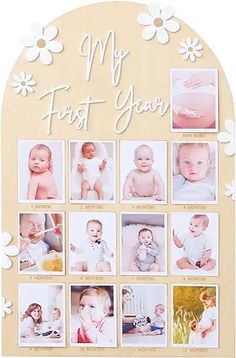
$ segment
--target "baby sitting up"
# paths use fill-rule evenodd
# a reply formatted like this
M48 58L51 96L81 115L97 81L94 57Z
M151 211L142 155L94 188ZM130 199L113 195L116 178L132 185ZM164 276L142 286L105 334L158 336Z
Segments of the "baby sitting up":
M111 265L109 261L105 260L105 256L112 258L114 254L108 247L106 241L102 239L103 227L102 223L98 220L92 219L87 222L86 227L87 235L88 237L86 242L82 247L77 247L72 244L70 246L71 251L78 255L83 254L82 260L77 262L74 267L70 267L73 271L98 272L111 272Z
M177 164L179 165L180 175L175 175L173 179L173 199L179 201L193 201L197 202L202 201L211 201L215 200L215 189L207 175L209 169L210 159L210 148L208 143L181 143L179 147L177 159Z
M164 184L160 175L157 170L152 168L154 160L153 157L153 151L151 147L143 144L139 146L135 149L134 156L134 162L136 166L136 169L131 170L127 176L125 182L123 189L123 200L129 200L134 197L145 197L160 201L165 200L165 191Z
M62 323L61 320L61 311L59 308L55 308L53 309L52 320L48 322L48 331L41 333L41 335L46 337L49 336L51 337L49 338L60 338L61 336Z
M45 224L46 218L44 214L40 213L34 214L20 214L20 252L19 256L20 262L20 270L23 270L38 264L43 255L49 253L49 245L43 241L45 229ZM51 229L56 235L60 235L61 233L59 226Z
M100 158L96 157L96 148L94 143L90 142L84 142L81 149L82 157L79 161L77 165L77 169L82 176L81 191L81 199L87 199L88 191L93 190L96 192L98 200L104 200L103 185L101 176L101 172L105 169L107 161L103 158L102 162Z
M148 328L142 331L142 334L145 335L160 335L165 333L165 321L163 315L165 311L165 306L162 304L157 304L154 311L155 315L151 320L151 321Z
M151 272L156 272L160 271L160 263L157 261L160 261L160 252L157 245L153 239L153 234L151 230L146 228L144 228L139 231L138 236L139 244L135 252L135 260L132 260L130 264L130 270L132 271Z

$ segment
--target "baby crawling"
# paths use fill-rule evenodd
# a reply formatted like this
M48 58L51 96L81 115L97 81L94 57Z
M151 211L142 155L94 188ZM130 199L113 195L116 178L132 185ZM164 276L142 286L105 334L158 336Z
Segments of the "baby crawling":
M165 198L165 191L164 184L160 175L157 170L152 168L154 160L153 155L153 151L151 147L144 144L139 146L135 149L134 156L134 162L136 166L136 169L131 170L127 176L125 182L123 189L123 200L129 200L134 197L144 197L151 198L155 200L163 201Z

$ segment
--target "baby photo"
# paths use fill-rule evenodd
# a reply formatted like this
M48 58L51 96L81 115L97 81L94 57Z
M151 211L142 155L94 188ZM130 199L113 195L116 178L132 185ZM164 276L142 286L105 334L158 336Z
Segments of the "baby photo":
M122 202L149 202L159 204L165 204L167 199L166 189L167 171L167 149L166 142L162 141L121 141L120 163L121 177L121 189L120 197Z
M117 347L116 316L116 297L115 286L109 285L98 286L92 285L71 285L70 288L71 293L70 312L70 342L71 346L82 346L87 347L91 346L98 347Z
M115 142L87 141L70 141L70 202L79 202L83 201L88 202L96 202L100 201L107 202L113 202L115 199Z
M134 284L132 285L121 285L121 300L122 328L121 330L122 340L121 345L124 347L167 347L167 286L162 284L142 285Z
M177 132L218 132L218 74L217 69L171 69L171 130Z
M194 204L196 203L207 204L216 204L218 200L218 149L217 142L213 141L203 142L194 142L172 142L172 204L179 204L190 203Z
M19 245L19 253L18 257L19 269L19 274L63 275L65 270L64 265L64 237L63 233L64 221L63 213L35 212L31 213L19 213L18 221Z
M171 214L172 230L171 257L171 271L172 275L180 275L209 276L218 276L218 238L219 234L218 213L193 213L179 212Z
M65 347L65 312L64 285L62 284L21 283L18 288L19 300L19 321L18 325L19 329L19 345L27 347L28 346L37 347L41 346L46 347Z
M122 250L121 263L121 274L126 275L151 275L167 275L166 240L166 214L154 213L150 214L142 213L121 213L121 246Z
M172 345L180 347L191 347L218 348L218 286L214 285L172 285L172 297L173 301L172 318Z
M69 212L69 237L70 247L69 260L70 274L74 275L83 274L90 275L96 273L96 275L116 275L116 213L94 212Z
M64 202L64 141L30 141L26 140L24 141L18 141L18 198L19 202L47 202L60 203Z

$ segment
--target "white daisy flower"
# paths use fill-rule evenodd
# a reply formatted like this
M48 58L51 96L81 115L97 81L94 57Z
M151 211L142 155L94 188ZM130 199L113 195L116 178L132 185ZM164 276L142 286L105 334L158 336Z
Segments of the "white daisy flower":
M1 236L1 264L4 269L8 269L12 266L12 262L8 255L10 256L14 256L18 255L19 251L17 247L13 245L8 246L8 245L12 239L12 237L10 233L3 233Z
M1 309L2 313L1 311L1 317L4 318L6 314L10 314L12 313L12 309L10 307L12 306L12 302L10 301L5 301L7 300L3 297L2 296L1 303L1 307L2 305Z
M27 35L23 36L22 41L25 47L31 47L27 51L25 57L27 61L35 61L39 56L42 64L48 65L52 63L53 59L52 53L60 53L63 49L63 45L61 42L54 40L58 34L58 29L54 26L49 26L44 29L38 24L32 24L31 29L32 35Z
M233 184L226 183L225 185L225 189L226 187L227 191L225 191L225 195L228 197L232 196L232 200L235 200L236 192L236 182L233 180L231 183Z
M148 7L149 14L143 13L139 14L137 18L138 23L142 25L147 26L142 32L142 36L144 40L151 40L156 34L158 41L162 44L166 44L169 40L169 36L168 31L173 32L177 32L180 28L180 24L176 21L171 19L173 16L175 11L173 7L165 7L162 11L157 3L150 3Z
M226 131L224 132L220 132L217 137L218 141L224 143L229 143L225 146L224 151L224 152L227 156L231 156L235 154L235 121L231 119L227 119L229 120L225 120L224 124Z
M27 74L24 72L20 72L20 74L18 75L13 75L13 77L15 81L11 83L11 86L15 88L15 93L18 94L22 93L23 96L26 96L30 91L30 93L34 92L34 89L31 87L37 84L36 83L32 78L32 76L31 74Z
M195 37L192 41L190 37L187 37L185 41L181 41L180 43L181 47L179 48L179 52L183 57L184 60L186 60L190 59L191 62L195 62L196 58L200 58L202 55L200 51L203 49L203 46L200 44L198 39L196 38Z

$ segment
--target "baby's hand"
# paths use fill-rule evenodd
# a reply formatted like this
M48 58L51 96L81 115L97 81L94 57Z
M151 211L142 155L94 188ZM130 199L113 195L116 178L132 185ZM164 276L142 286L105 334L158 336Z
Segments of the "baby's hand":
M54 232L57 237L58 235L58 237L62 235L62 230L61 232L62 225L61 224L57 224L55 228L53 229L53 233Z
M30 239L26 238L21 238L20 241L20 251L22 251L28 248L29 244L31 243Z
M101 171L105 169L107 162L108 161L104 159L100 165L99 168Z
M70 248L73 253L76 249L76 247L72 244L70 244Z
M215 80L214 75L213 75L210 73L204 72L206 73L196 73L192 75L184 82L184 86L188 88L196 89L196 88L212 84L213 85L215 85Z
M175 234L175 230L173 230L173 239L174 241L178 239L178 237L176 233Z
M84 173L82 172L86 169L85 165L81 164L77 164L77 169L80 173Z
M88 306L86 306L80 311L79 315L81 320L83 324L85 323L86 325L91 323L92 324L91 314L90 309Z

